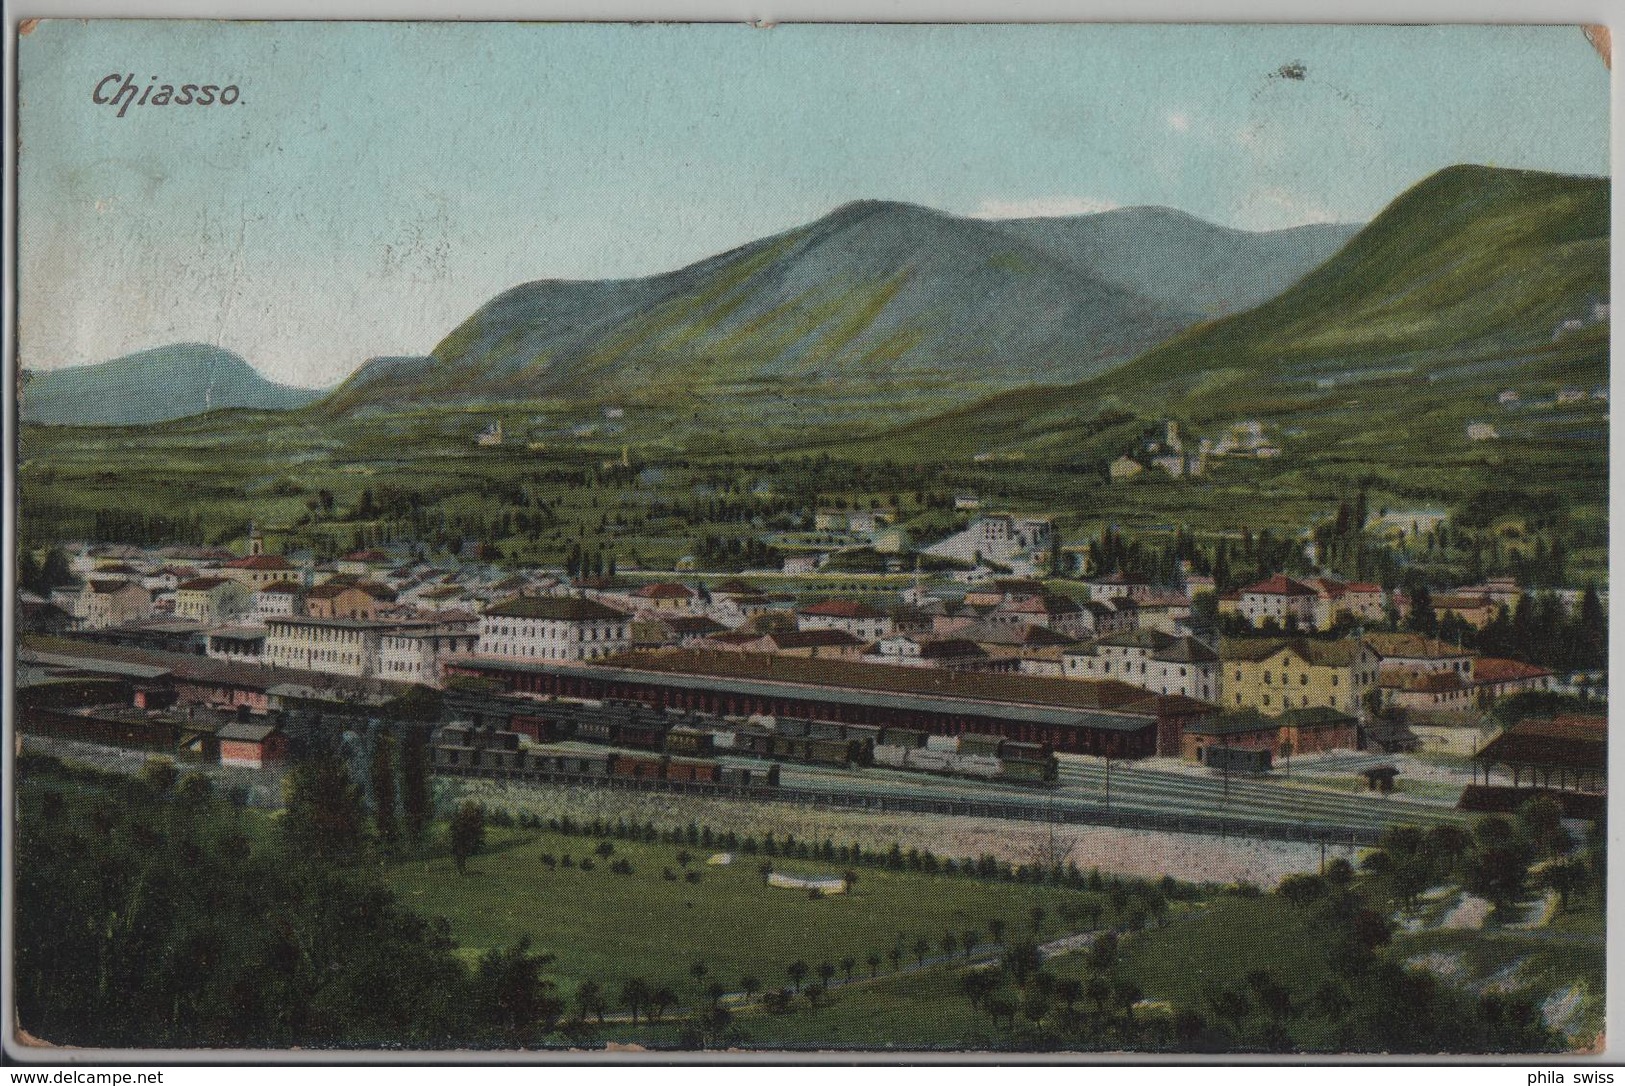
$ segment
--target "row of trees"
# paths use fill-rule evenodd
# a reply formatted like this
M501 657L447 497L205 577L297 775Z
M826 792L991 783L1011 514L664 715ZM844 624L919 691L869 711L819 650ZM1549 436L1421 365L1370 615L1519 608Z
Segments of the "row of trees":
M426 919L401 906L365 864L338 865L304 846L336 836L295 821L282 836L265 836L201 774L179 775L162 761L136 779L67 767L52 759L30 754L18 760L19 808L14 854L16 989L19 1024L34 1036L55 1044L122 1047L452 1046L523 1043L537 1038L551 987L540 975L547 958L523 944L485 954L472 971L459 960L445 921Z

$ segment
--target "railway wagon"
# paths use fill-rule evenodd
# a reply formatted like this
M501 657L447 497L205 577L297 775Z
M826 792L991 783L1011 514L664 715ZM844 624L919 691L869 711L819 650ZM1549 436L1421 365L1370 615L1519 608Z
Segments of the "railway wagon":
M684 725L678 725L666 733L664 749L669 753L676 755L695 755L704 756L712 754L716 749L715 737L711 731Z
M542 747L534 747L527 751L526 770L546 773L554 773L599 778L608 777L610 757L607 753L596 754Z
M920 730L887 726L881 729L876 742L877 753L880 746L903 748L920 748L926 745L929 733Z
M153 751L173 751L180 742L182 728L178 721L167 719L143 719L132 715L124 717L66 712L54 709L32 709L18 715L19 731L82 741L102 745Z
M1053 782L1058 774L1053 758L1046 762L1019 760L1002 760L1001 779L1017 783L1043 784Z
M1202 763L1210 768L1229 772L1252 773L1265 773L1273 769L1273 759L1271 750L1215 745L1209 745L1202 750Z
M976 755L998 757L1001 752L1001 745L1006 741L1000 736L966 732L958 737L957 753L965 755Z
M1032 743L1010 740L1005 740L999 750L999 756L1006 761L1019 761L1041 763L1053 761L1053 752L1047 744Z
M750 787L757 782L756 775L749 767L722 765L719 769L719 782L725 786L743 788Z
M715 761L677 758L668 759L665 768L665 779L670 781L700 783L717 783L720 778L720 767Z
M616 753L610 759L609 767L610 776L622 779L644 779L655 780L664 779L664 758L641 755Z

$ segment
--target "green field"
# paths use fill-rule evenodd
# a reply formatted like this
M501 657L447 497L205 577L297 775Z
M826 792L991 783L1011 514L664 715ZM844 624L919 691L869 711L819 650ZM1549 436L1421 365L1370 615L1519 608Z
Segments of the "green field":
M868 974L867 956L878 955L882 972L891 972L890 950L901 944L904 964L915 960L914 945L922 937L930 943L928 957L938 957L944 933L979 932L981 943L991 943L990 920L1003 920L1007 933L1030 932L1033 906L1045 909L1041 938L1067 934L1063 920L1085 895L1074 891L859 867L854 892L813 899L807 891L766 886L757 867L763 858L740 855L728 866L706 865L708 850L688 848L693 858L686 870L677 861L683 846L614 841L612 859L627 859L634 874L618 875L595 853L596 839L537 830L492 828L487 852L471 861L467 875L459 877L448 854L390 865L385 880L413 910L449 918L453 935L469 955L529 936L534 946L558 956L553 977L567 993L588 977L612 991L632 975L672 987L689 1003L713 979L736 993L744 976L753 975L769 988L792 984L784 969L798 959L812 967L852 957L855 976ZM842 875L840 865L774 858L774 869L795 875ZM541 854L592 858L594 870L542 866ZM696 981L690 972L695 961L706 964L704 981ZM686 872L697 872L698 883L682 881ZM669 868L679 881L663 878Z

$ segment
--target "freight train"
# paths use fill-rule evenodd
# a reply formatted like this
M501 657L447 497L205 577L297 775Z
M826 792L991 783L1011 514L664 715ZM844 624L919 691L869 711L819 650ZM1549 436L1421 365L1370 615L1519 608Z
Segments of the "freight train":
M986 735L934 736L919 730L772 716L724 717L676 709L659 710L640 703L556 697L535 698L467 689L448 691L446 713L453 723L486 726L538 743L574 742L663 755L674 765L685 759L703 762L730 755L775 763L789 762L836 768L862 768L872 766L1009 783L1043 785L1056 781L1057 762L1049 746ZM628 761L627 772L635 776L640 772Z

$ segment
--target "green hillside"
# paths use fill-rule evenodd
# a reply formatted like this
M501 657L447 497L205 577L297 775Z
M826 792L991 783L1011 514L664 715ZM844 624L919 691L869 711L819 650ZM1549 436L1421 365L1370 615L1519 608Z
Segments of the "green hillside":
M611 402L656 408L709 435L723 422L747 418L758 435L789 427L804 433L890 425L1003 389L1090 377L1135 356L1208 314L1271 296L1334 251L1352 228L1332 227L1258 234L1223 229L1165 208L1133 208L1087 216L1005 221L966 219L908 204L860 200L812 223L666 274L635 280L587 282L540 281L515 287L487 303L444 338L427 359L376 360L351 377L323 406L329 412L391 409L407 401L494 405L559 401L579 405Z
M1441 171L1401 195L1339 253L1278 297L1246 313L1198 325L1123 366L1079 384L1014 391L887 435L887 448L939 446L948 434L963 448L1036 451L1087 448L1115 414L1181 419L1201 430L1245 419L1262 419L1289 452L1343 448L1376 464L1454 455L1463 449L1468 421L1488 422L1513 442L1560 443L1582 457L1602 454L1607 404L1552 405L1557 391L1570 385L1587 392L1607 382L1607 323L1593 320L1593 305L1608 298L1608 181L1467 166ZM1111 431L1096 453L1116 456L1122 435ZM1496 403L1506 388L1520 393L1515 411ZM1495 460L1508 446L1486 441L1481 460ZM1583 327L1559 331L1571 319Z

